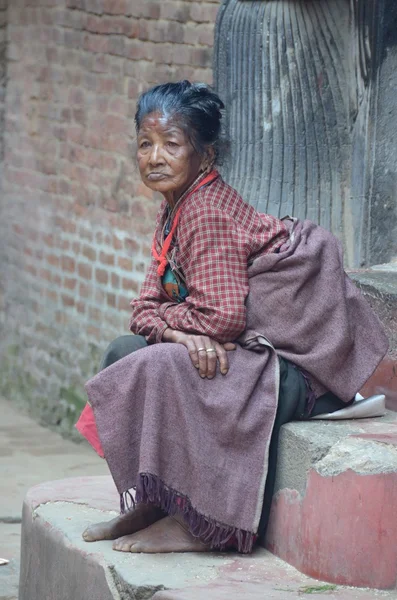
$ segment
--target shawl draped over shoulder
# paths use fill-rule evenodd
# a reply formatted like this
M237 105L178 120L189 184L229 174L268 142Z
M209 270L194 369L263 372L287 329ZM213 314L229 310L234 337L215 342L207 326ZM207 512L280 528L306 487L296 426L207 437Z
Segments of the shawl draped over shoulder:
M333 235L308 221L292 221L289 241L277 252L258 257L248 268L249 294L246 303L246 329L238 340L237 350L228 354L230 369L226 378L218 375L212 380L201 379L192 365L186 348L178 344L158 343L133 353L102 371L85 385L92 406L102 447L118 491L122 495L132 488L136 491L136 502L154 502L170 514L183 513L192 533L220 549L232 538L237 541L239 551L250 552L258 530L266 479L269 445L277 407L279 382L278 354L306 371L317 395L329 390L348 402L371 375L387 351L388 343L378 320L360 293L343 271L341 246Z

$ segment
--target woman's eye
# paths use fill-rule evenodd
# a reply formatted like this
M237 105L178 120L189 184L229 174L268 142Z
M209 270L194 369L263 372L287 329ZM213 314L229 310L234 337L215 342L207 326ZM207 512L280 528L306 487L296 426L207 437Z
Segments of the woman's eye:
M140 143L139 146L140 149L144 149L149 147L149 143L148 141L144 141Z
M167 144L170 148L174 148L178 147L178 144L177 143L172 141L168 141Z

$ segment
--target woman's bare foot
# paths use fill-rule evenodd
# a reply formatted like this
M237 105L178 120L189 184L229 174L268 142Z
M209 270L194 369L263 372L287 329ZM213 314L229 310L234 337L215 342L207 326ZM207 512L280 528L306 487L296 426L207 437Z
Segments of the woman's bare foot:
M113 544L113 549L119 551L137 553L158 553L181 552L208 552L211 550L209 545L205 544L195 537L188 531L184 522L180 517L171 517L167 516L147 528L132 535L127 535L116 540Z
M87 542L92 542L102 540L113 540L139 531L151 525L164 517L165 513L161 509L149 504L138 504L135 509L130 511L115 518L110 521L98 523L90 526L83 532L82 537Z

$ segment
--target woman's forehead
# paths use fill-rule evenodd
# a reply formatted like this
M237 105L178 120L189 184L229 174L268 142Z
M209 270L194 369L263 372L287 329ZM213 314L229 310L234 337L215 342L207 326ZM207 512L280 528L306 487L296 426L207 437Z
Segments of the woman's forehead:
M185 133L181 127L180 122L176 116L168 116L158 112L147 114L142 120L138 135L142 135L146 133L154 132L158 134L168 134L175 133L183 135L185 138Z

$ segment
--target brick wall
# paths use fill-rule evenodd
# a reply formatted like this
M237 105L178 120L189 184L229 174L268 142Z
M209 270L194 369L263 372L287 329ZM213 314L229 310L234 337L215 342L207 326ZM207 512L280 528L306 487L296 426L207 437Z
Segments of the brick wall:
M83 382L97 370L100 354L110 340L127 330L130 299L138 293L149 258L151 235L159 201L140 183L134 159L135 141L133 118L137 94L152 84L184 78L211 82L213 30L219 1L135 0L13 0L8 9L8 70L0 224L0 393L30 408L33 414L64 431L69 431L84 401Z

